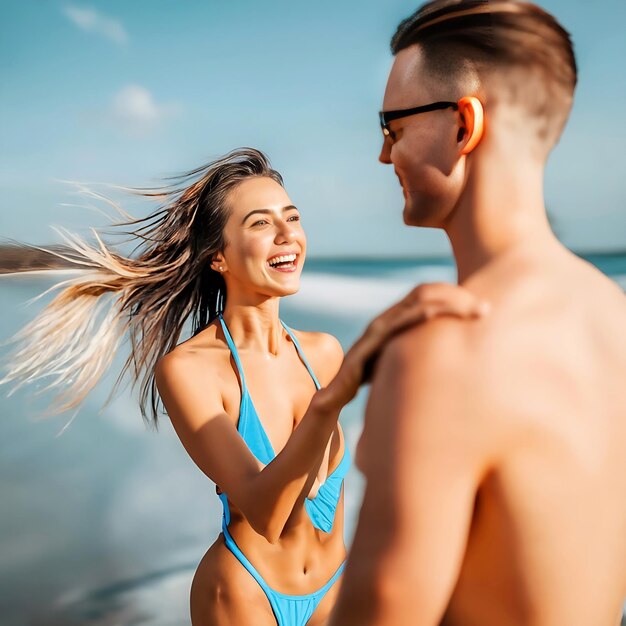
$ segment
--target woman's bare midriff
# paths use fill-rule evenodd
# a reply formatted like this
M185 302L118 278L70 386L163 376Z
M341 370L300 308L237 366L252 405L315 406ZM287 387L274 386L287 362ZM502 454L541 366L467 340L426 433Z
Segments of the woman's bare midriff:
M276 621L267 597L259 585L226 546L223 534L220 534L201 560L194 576L191 589L190 606L193 626L228 626L236 623L247 624L253 619L255 626L276 626ZM302 595L315 591L324 585L345 558L345 549L342 542L339 550L334 546L324 546L318 555L327 557L327 561L309 571L310 577L302 576L298 579L292 574L271 572L264 561L253 561L259 572L267 572L269 579L265 579L272 588L283 593ZM336 601L341 582L340 577L325 595L306 626L325 626ZM273 548L284 553L275 560L287 564L291 572L295 572L292 549L282 548L276 543ZM283 586L278 585L283 580L289 584Z
M343 539L343 494L337 508L333 530L327 534L313 527L303 507L298 514L292 515L282 536L276 544L271 544L255 532L233 506L229 531L237 544L270 587L279 592L292 595L305 595L315 592L326 584L345 559L346 551ZM195 573L191 590L191 613L193 626L219 626L249 620L253 616L257 626L274 626L276 622L268 600L260 586L226 546L223 533L218 538L204 555ZM341 577L324 596L307 626L324 626L336 599L340 587Z
M269 586L282 593L299 595L312 593L322 587L332 576L344 560L346 553L343 537L343 502L340 501L337 508L333 528L329 534L314 528L303 506L291 516L280 539L274 545L268 542L251 528L247 521L232 509L229 531L238 546L259 572Z

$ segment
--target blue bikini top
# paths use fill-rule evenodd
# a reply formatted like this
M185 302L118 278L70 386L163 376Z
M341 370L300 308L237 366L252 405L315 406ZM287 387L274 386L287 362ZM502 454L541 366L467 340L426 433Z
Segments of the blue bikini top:
M247 389L242 365L236 347L224 320L220 312L219 317L227 343L237 367L241 388L241 398L239 416L237 429L251 451L258 460L265 465L269 464L276 456L275 452L257 413ZM306 498L304 504L309 517L316 528L327 533L332 529L336 510L340 496L342 484L350 463L348 448L344 444L344 454L339 464L328 476L325 481L319 488L315 498ZM304 354L297 339L289 327L281 321L282 325L291 338L296 348L298 354L311 376L317 389L321 387ZM224 522L228 525L230 521L230 514L226 493L218 492L224 506Z

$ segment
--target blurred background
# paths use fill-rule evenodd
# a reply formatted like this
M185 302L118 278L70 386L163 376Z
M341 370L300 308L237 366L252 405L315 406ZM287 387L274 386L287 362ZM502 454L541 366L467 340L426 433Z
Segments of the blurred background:
M402 224L402 194L392 170L376 162L382 139L377 119L390 63L389 41L398 23L420 4L403 0L298 3L277 0L261 3L249 0L168 2L163 0L79 2L3 0L0 27L0 237L38 244L59 243L53 224L85 235L89 226L105 227L107 221L97 210L103 206L76 193L75 180L107 194L112 190L98 183L148 187L245 144L264 150L284 176L287 189L300 211L308 237L308 255L300 293L282 302L281 317L293 327L335 333L346 349L372 316L421 281L456 280L449 245L440 231L409 229ZM188 624L188 589L197 563L219 532L221 510L211 482L194 466L164 418L158 433L144 428L133 393L127 389L100 412L115 376L108 376L89 398L71 425L60 435L68 415L44 421L36 417L49 400L27 388L0 400L0 616L2 625L125 625L176 626ZM623 160L626 45L622 27L626 16L624 0L544 0L539 4L556 15L573 36L579 64L579 85L570 122L548 165L545 198L555 230L564 243L626 288L626 186ZM50 278L0 277L0 340L4 341L36 314L47 300L24 304L51 284ZM362 486L354 469L346 480L347 540L351 539ZM363 391L341 416L352 449L358 437L365 396ZM140 216L154 207L121 196L125 208Z

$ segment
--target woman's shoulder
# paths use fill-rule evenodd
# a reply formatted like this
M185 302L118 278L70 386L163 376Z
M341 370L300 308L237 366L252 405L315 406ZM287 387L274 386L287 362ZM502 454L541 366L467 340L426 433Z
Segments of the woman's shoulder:
M309 349L326 356L339 355L343 356L343 349L340 342L336 337L329 333L318 331L307 331L290 328L298 340L303 350Z
M325 332L313 331L307 331L292 329L304 353L312 368L317 374L323 387L333 378L341 365L344 353L341 344L337 338L331 334Z
M156 376L185 376L186 372L200 370L206 373L216 373L223 367L228 351L224 349L223 343L217 338L215 329L209 326L200 333L176 345L172 350L161 357L156 363L155 372Z
M226 397L230 397L229 390L236 388L236 384L228 377L233 375L229 365L230 351L215 336L215 330L211 331L208 327L200 333L179 344L157 361L154 372L157 388L171 418L175 421L181 419L186 422L195 424L209 416L225 412L224 403Z

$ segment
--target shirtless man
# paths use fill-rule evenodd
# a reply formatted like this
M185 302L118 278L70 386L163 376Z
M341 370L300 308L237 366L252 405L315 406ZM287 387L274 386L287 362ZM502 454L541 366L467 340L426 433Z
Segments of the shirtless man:
M491 315L477 322L441 318L405 332L387 343L375 370L356 462L367 480L360 516L332 626L603 626L619 624L626 587L626 305L622 290L598 271L566 250L550 231L543 199L543 166L569 115L576 79L576 66L569 37L553 18L534 5L507 0L475 1L435 0L401 23L391 45L395 56L384 98L385 113L446 101L455 105L408 115L387 113L381 121L385 135L380 161L393 165L404 191L404 223L444 229L452 243L460 283L492 303Z

